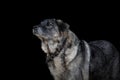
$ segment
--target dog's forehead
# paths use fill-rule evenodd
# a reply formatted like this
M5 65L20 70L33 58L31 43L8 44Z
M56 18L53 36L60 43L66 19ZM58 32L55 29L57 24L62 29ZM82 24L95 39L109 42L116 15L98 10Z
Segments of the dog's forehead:
M44 26L48 25L52 23L53 25L55 23L55 19L46 19L40 23L43 27Z

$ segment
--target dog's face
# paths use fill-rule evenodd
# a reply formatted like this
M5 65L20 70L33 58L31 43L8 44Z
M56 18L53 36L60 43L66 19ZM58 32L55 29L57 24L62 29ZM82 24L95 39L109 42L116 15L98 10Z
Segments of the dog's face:
M48 53L48 51L47 44L49 47L50 52L49 50L49 52L54 53L55 52L55 48L56 48L62 36L61 37L61 33L65 31L66 30L68 30L69 25L65 23L62 22L64 21L52 19L47 19L45 20L40 23L40 24L33 27L33 34L37 36L42 42L42 48L44 51L44 52Z
M45 21L41 22L41 24L34 26L33 32L37 37L42 38L46 40L49 40L54 39L54 38L59 36L59 33L57 25L54 19L46 19L48 20L43 20Z

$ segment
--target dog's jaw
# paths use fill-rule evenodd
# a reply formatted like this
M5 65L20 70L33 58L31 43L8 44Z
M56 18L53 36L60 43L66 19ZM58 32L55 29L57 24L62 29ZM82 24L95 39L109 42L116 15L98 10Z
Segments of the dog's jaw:
M49 40L48 41L44 41L44 43L42 40L42 44L41 47L44 52L48 54L54 54L58 45L58 42L57 41Z

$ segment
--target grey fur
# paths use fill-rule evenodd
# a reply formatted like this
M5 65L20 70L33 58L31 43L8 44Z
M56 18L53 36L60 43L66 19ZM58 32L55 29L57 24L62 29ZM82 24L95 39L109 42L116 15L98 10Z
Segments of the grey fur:
M107 41L101 40L95 41L88 43L87 42L83 40L79 40L75 34L69 29L69 25L61 20L51 19L46 19L40 24L36 26L34 26L33 33L35 35L40 39L42 43L42 47L43 51L47 54L47 62L49 69L55 80L119 80L119 76L118 78L119 72L119 54L115 47L109 42Z

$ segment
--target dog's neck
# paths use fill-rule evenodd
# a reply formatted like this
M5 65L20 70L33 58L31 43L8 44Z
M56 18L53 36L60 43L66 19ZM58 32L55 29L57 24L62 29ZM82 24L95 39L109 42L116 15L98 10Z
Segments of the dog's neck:
M68 32L64 33L61 33L61 36L64 36L60 38L59 44L57 44L57 46L51 49L55 50L54 51L54 53L51 53L50 50L50 46L54 46L52 45L47 44L47 51L48 49L47 54L47 62L51 61L55 58L54 57L58 56L61 52L65 51L68 46L69 46L68 41L69 37L68 36Z
M65 51L65 57L66 65L67 65L76 57L78 49L79 49L78 46L79 48L79 44L80 42L76 35L71 31L70 30L68 35L69 37L68 42L68 46ZM70 47L70 45L71 45L71 46Z
M48 56L47 56L47 62L53 61L53 59L61 53L61 51L63 51L63 47L66 47L68 45L66 44L67 38L63 40L62 45L59 45L59 48L56 48L56 49L54 53L48 53ZM48 52L50 52L50 50L49 50L49 45L47 45L47 48L49 50ZM58 47L58 46L57 46Z
M61 41L63 42L59 42L62 44L56 47L58 47L54 54L47 53L49 54L51 54L47 56L47 62L55 60L53 59L59 55L63 56L65 57L61 57L64 59L65 63L65 64L69 64L74 58L76 56L79 43L79 40L78 39L72 31L68 31L67 35L63 37ZM47 48L49 46L48 44Z
M68 70L68 66L75 58L76 56L77 58L77 53L79 48L79 44L80 42L73 32L69 31L68 34L68 36L64 39L67 41L63 41L62 45L64 46L61 46L61 49L58 53L58 54L51 58L51 60L47 62L48 65L51 73L52 73L53 76L54 74L55 80L60 80L58 79L57 79L55 75L60 76L62 74L64 74L64 71ZM47 57L48 59L50 58L48 57Z

